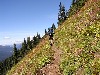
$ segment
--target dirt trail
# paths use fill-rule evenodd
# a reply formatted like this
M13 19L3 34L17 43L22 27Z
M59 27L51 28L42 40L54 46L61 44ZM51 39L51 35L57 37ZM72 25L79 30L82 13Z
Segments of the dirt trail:
M52 51L53 49L54 51L55 52L53 57L54 59L51 63L46 65L46 66L41 69L40 68L40 72L37 74L35 75L61 75L59 67L60 63L60 59L62 52L60 49L56 48L56 46L54 44L52 47Z

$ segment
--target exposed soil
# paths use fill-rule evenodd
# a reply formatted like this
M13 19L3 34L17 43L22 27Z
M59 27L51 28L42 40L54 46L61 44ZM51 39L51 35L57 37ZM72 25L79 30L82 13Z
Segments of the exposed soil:
M48 64L41 69L40 69L36 75L61 75L59 67L60 63L60 58L61 60L60 56L61 58L62 51L59 49L54 46L56 45L53 45L52 48L53 51L54 49L54 53L55 51L53 58L54 58L53 62L52 60L50 64Z

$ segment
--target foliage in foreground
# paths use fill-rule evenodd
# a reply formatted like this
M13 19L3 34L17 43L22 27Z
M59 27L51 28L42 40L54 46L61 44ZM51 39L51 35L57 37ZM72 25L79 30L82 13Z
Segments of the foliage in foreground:
M65 21L61 27L56 31L55 37L56 41L56 45L62 50L63 50L63 52L61 60L60 68L63 75L74 75L78 74L85 75L99 75L100 73L100 11L99 6L100 8L100 2L99 0L95 2L92 1L94 0L91 0L87 3L89 3L89 6L84 6L86 7L82 8L80 12L67 20L68 21Z

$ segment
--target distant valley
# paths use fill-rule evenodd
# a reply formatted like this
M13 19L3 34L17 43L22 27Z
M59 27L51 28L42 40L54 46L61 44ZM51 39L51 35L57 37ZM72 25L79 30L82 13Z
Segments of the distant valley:
M12 55L13 51L13 47L8 46L4 46L0 45L0 61L1 61Z
M13 45L4 46L0 45L0 61L4 60L9 57L13 54ZM18 44L16 45L19 50L21 48L21 44Z

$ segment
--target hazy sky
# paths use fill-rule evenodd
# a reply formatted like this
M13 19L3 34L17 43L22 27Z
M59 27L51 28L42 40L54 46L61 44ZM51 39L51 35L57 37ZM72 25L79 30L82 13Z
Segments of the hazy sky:
M57 25L57 18L59 17L57 17L59 9L59 4L61 1L63 5L64 3L65 8L68 10L71 4L72 0L0 0L0 45L8 45L10 44L22 42L24 38L28 38L26 37L30 36L32 37L37 34L37 32L41 34L42 36L44 33L45 29L48 29L46 28L51 27L52 23L55 23L56 27Z

